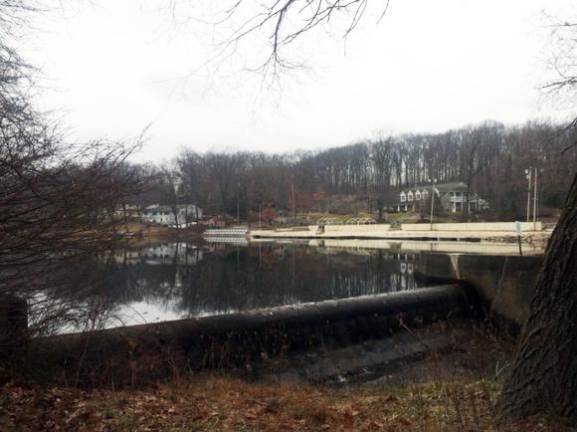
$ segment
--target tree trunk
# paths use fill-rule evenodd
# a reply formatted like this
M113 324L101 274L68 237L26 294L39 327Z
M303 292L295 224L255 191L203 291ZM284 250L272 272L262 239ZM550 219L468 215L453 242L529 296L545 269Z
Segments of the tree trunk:
M531 306L530 316L524 327L510 376L506 380L497 408L498 418L502 421L512 420L538 414L558 416L577 424L577 175L570 189L562 215L547 248L544 262L537 280L535 293Z

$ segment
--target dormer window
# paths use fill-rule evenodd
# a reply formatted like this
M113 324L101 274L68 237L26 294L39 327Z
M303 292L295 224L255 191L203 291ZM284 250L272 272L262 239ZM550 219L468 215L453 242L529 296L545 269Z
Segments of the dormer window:
M401 202L405 202L406 200L406 196L405 192L401 192L400 196L400 200Z
M423 190L422 195L422 199L425 200L426 200L428 196L428 192L425 188L425 190Z
M421 200L421 192L417 190L415 194L415 199L417 200Z
M409 191L407 195L408 201L411 202L413 201L414 197L414 196L412 191Z

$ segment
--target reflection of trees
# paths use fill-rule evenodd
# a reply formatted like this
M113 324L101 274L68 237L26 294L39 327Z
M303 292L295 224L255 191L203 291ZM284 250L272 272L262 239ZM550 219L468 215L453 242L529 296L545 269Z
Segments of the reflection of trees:
M202 259L202 251L198 248L183 244L176 244L169 248L146 248L142 249L137 257L117 256L107 261L103 272L102 291L112 303L126 303L142 301L167 304L169 300L181 297L182 273Z
M266 245L245 248L230 245L208 253L204 250L188 245L181 244L154 248L144 248L139 251L129 250L91 260L78 269L78 280L91 279L90 290L80 290L73 295L59 297L52 292L53 297L66 304L68 313L61 322L73 322L75 328L97 328L106 323L121 322L127 306L133 303L144 302L172 310L179 316L194 316L232 312L289 304L383 293L416 288L411 271L413 257L401 256L379 251L361 254L325 250L321 254L318 248L300 246Z
M108 322L116 321L122 324L123 307L134 302L145 302L153 304L167 305L171 303L179 303L180 295L179 266L188 265L201 259L203 252L189 245L178 245L162 253L155 248L145 248L136 251L127 249L118 253L111 252L87 258L72 269L68 269L67 277L75 281L74 286L78 289L68 290L55 289L43 292L39 300L45 306L34 315L33 325L42 329L48 334L58 328L91 329L100 328ZM50 328L43 324L43 310L50 310Z
M315 248L277 246L268 245L251 248L234 249L224 256L209 255L197 266L188 268L183 278L182 307L192 315L203 313L220 313L228 311L236 311L301 302L310 302L364 295L383 293L416 288L412 274L400 274L399 261L392 259L380 252L363 256L346 254L326 255L319 254Z

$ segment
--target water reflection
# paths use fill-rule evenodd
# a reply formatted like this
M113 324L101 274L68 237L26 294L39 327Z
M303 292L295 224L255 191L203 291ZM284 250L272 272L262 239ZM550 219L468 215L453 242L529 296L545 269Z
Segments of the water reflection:
M198 245L182 243L174 243L136 249L129 249L98 259L91 270L100 276L99 286L75 305L78 312L58 330L64 332L138 324L192 317L223 314L282 305L416 289L416 284L412 271L421 254L399 253L393 251L364 249L350 250L289 244L259 244L252 246L221 244Z

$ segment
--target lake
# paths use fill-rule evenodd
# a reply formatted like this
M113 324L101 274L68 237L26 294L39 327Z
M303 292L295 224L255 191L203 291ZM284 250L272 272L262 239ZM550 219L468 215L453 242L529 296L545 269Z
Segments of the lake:
M538 269L530 258L515 257L516 244L468 244L460 242L407 242L399 243L346 240L342 241L266 242L249 243L243 240L229 243L170 243L128 248L94 258L72 271L78 279L78 290L66 293L54 291L37 303L51 307L50 326L42 329L41 333L67 333L235 313L264 308L418 289L424 287L415 278L416 271L443 276L451 276L451 255L443 251L469 256L471 264L483 277L497 278L489 283L495 285L502 279L516 285L531 287L534 274L526 267ZM47 313L33 313L30 318L32 326ZM501 274L505 269L512 276L504 279Z
M198 317L227 314L277 306L418 289L413 273L415 266L422 257L423 253L405 253L376 249L348 249L310 246L305 244L258 243L254 245L242 244L217 244L168 243L153 246L127 249L101 258L92 267L93 287L71 302L68 312L58 325L57 332L64 333Z

